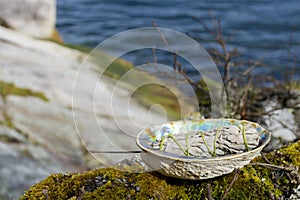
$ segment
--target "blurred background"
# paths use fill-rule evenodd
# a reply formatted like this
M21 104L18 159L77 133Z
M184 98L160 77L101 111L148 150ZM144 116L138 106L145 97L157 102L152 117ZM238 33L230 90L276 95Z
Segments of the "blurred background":
M264 0L226 1L191 1L176 0L156 1L150 0L142 1L130 0L132 1L84 0L59 0L57 3L57 27L65 42L94 47L102 41L111 36L120 32L135 28L153 26L151 21L155 21L158 26L173 29L188 34L197 40L206 48L215 47L217 43L212 38L209 32L199 23L194 18L201 20L209 27L213 26L211 15L216 19L220 19L224 35L229 36L226 40L229 48L237 48L242 55L242 59L247 60L256 60L263 61L264 64L254 70L255 74L271 74L280 79L284 78L285 71L295 67L295 57L290 54L300 55L300 1L296 0L289 0L285 1L277 0L272 1ZM136 65L142 64L150 60L151 53L142 52L127 55L127 59L132 61ZM157 57L162 64L170 64L170 56L166 54ZM299 79L299 66L293 78ZM187 71L194 73L192 69L188 67Z

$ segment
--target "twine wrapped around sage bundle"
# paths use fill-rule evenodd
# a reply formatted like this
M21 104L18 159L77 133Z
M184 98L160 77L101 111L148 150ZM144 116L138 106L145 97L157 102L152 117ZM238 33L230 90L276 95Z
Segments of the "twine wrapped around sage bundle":
M226 155L240 153L253 149L259 145L259 141L260 137L254 127L247 125L245 128L245 133L243 134L243 130L237 126L232 125L230 126L224 126L206 131L194 131L186 133L178 134L177 133L176 138L168 137L164 144L164 151L178 154L187 156L202 157L213 157ZM246 139L244 141L244 134ZM177 140L177 142L174 141Z

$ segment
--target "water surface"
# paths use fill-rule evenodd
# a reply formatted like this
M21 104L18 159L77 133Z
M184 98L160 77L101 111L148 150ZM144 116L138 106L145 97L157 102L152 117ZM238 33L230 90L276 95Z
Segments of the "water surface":
M299 59L300 51L300 0L275 0L271 1L265 0L251 0L237 1L230 0L217 2L208 0L200 1L166 0L162 1L148 0L140 1L134 0L128 1L114 0L58 0L57 28L66 42L93 47L110 36L129 29L135 28L152 26L152 21L154 21L161 27L169 28L175 30L188 34L197 39L206 48L213 47L217 47L210 34L198 23L192 17L196 17L200 19L212 28L210 13L221 20L224 33L229 34L228 44L228 48L237 47L242 54L244 60L256 60L263 61L264 65L258 67L255 71L256 74L267 74L271 73L282 78L284 77L284 72L295 68L295 64L291 61L291 57ZM151 60L151 51L141 51L130 54L126 58L138 65ZM171 65L170 55L165 53L158 56L159 62ZM294 78L299 80L300 66L298 65ZM290 51L296 56L291 56Z

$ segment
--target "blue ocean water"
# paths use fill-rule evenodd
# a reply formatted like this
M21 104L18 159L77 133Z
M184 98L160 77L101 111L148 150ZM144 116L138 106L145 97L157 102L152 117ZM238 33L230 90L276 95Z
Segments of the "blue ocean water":
M217 46L208 32L198 23L192 17L196 17L200 19L210 27L212 27L210 12L216 18L221 20L224 34L230 35L228 42L228 47L231 48L237 47L245 60L257 60L265 63L256 69L255 73L260 74L272 74L278 77L283 77L285 72L296 68L294 78L300 80L300 68L299 64L300 54L300 0L239 0L216 1L208 0L197 1L191 0L146 0L142 1L134 0L57 0L57 28L66 42L81 45L95 46L104 40L116 34L133 28L146 27L152 26L152 21L155 21L158 26L173 29L187 34L199 40L202 45L206 48ZM147 62L151 58L145 58L145 52L138 52L127 57L127 58L136 64L141 64ZM160 58L168 63L170 55L164 54ZM298 65L295 65L295 59L298 60Z

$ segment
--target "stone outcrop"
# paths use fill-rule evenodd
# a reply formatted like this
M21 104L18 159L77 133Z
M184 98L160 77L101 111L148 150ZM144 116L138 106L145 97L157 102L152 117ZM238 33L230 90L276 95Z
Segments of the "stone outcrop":
M299 158L300 154L300 140L298 142L256 158L251 164L247 165L240 169L236 169L233 173L211 179L198 181L176 179L163 176L157 173L130 173L117 170L123 167L132 172L141 168L138 163L127 161L126 166L120 166L116 169L104 169L89 171L84 173L72 174L54 174L37 184L32 186L21 198L22 200L37 199L267 199L284 199L295 200L300 198L299 190L300 178L299 172L300 162Z
M55 28L56 18L56 0L12 0L14 1L8 0L0 0L0 25L8 26L9 27L20 32L22 32L28 35L40 38L51 38Z
M134 121L138 123L144 120L143 116L148 115L148 110L138 104L133 104L131 108L132 118L128 118L126 105L129 94L126 89L115 89L117 111L117 115L113 115L109 108L111 102L109 98L113 90L113 80L108 77L104 77L104 82L100 84L96 93L99 97L95 105L95 111L88 108L93 100L93 89L92 94L88 92L88 88L95 88L94 84L98 77L97 71L102 67L87 60L85 64L86 70L81 72L82 81L75 90L81 102L72 108L72 102L73 86L77 72L87 55L77 50L67 48L51 42L34 39L18 32L0 26L0 159L0 199L15 199L33 184L53 173L64 172L76 172L95 167L101 167L107 159L111 159L110 155L97 155L98 161L87 153L82 141L81 135L77 134L78 131L84 135L84 139L99 149L109 146L109 140L99 136L99 129L95 117L102 123L102 129L113 138L117 138L117 142L125 148L134 148L135 144L134 138L121 137L122 132L117 126L127 127L127 131L137 132L137 128L129 125ZM76 112L76 128L73 117L73 111ZM157 114L154 118L161 122L161 117ZM114 121L116 117L120 120L118 126ZM118 155L120 159L129 155ZM128 62L121 61L125 65L129 65Z
M65 97L72 94L71 78L69 84L61 84L61 78L68 74L70 79L75 73L76 69L84 55L77 51L68 49L52 43L33 39L12 30L0 27L0 94L0 105L1 109L0 118L0 182L1 187L0 192L0 198L9 199L13 199L21 195L23 190L29 187L29 183L34 183L45 177L51 173L69 171L80 171L86 168L80 142L77 138L77 136L73 123L72 113L70 109L71 105L71 96ZM30 91L41 91L49 100L47 101L30 94ZM74 65L75 69L71 69Z

